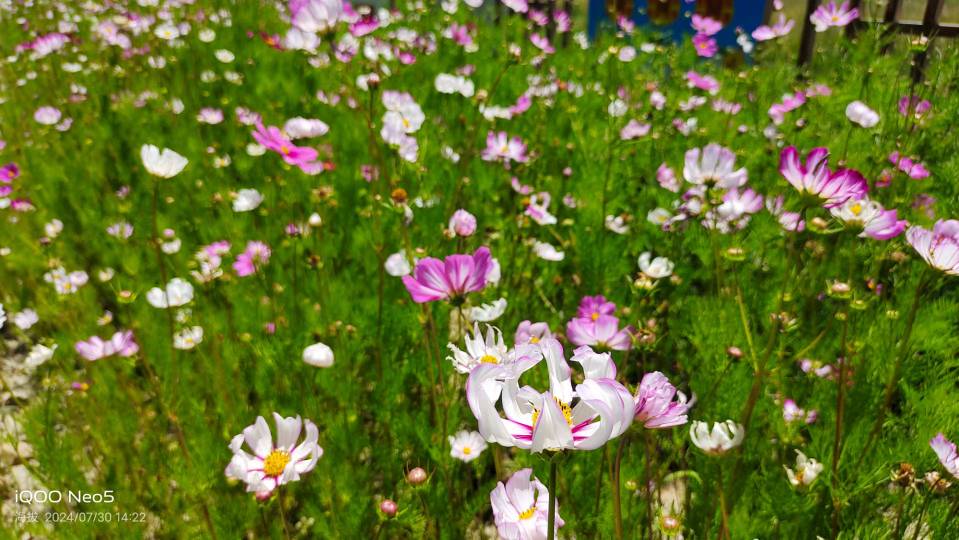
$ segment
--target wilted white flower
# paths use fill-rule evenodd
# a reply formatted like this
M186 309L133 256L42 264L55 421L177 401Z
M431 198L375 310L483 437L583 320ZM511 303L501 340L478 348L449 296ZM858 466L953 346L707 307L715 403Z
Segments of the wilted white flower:
M795 487L803 487L811 485L816 479L823 469L823 465L814 459L808 458L803 452L796 450L797 455L795 471L784 466L790 483Z
M671 275L675 266L667 257L660 257L652 258L651 252L643 252L638 259L638 265L641 271L647 276L654 279L659 279L667 277Z
M853 122L865 128L871 128L878 124L880 117L878 113L870 108L862 102L857 100L850 103L847 107L845 112L848 119Z
M565 257L565 253L556 249L553 245L545 242L535 241L533 247L535 254L542 259L549 261L562 261Z
M484 304L478 307L472 307L469 313L469 320L481 322L490 322L495 320L501 316L504 313L507 306L507 302L505 298L501 298L490 303Z
M203 339L204 331L202 327L198 326L193 326L184 329L174 335L174 348L182 350L186 350L194 348L197 344L201 343Z
M694 445L710 455L717 455L722 454L740 445L744 437L744 427L732 420L714 423L711 431L707 422L696 421L692 422L690 428L690 437Z
M237 192L236 198L233 200L232 207L234 212L247 212L255 209L263 202L263 196L256 189L242 189Z

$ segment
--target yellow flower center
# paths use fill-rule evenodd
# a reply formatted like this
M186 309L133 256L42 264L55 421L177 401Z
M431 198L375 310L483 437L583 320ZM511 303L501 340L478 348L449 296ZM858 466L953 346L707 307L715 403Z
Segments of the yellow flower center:
M859 203L855 203L850 209L853 214L857 216L861 215L862 209L862 205Z
M507 153L509 149L508 145L503 145L502 147L501 145L500 153L506 154Z
M561 410L566 421L568 425L572 426L572 412L571 408L568 404L564 403L558 398L554 396L555 401ZM532 416L532 426L535 427L540 415L540 409L534 409Z
M281 153L284 155L289 155L290 151L289 147L285 145L282 145L280 148Z
M497 358L491 355L487 354L480 358L480 362L483 363L494 364L498 364L499 362Z
M286 451L275 449L264 459L263 468L265 475L273 477L280 476L283 472L290 461L290 455Z
M591 320L593 321L597 321L600 316L601 315L597 312L593 312L591 315Z
M532 336L529 341L531 344L535 344L539 343L540 339L538 337L534 336Z
M530 518L534 515L536 510L536 506L535 505L519 514L519 518L523 520L529 519Z
M403 118L402 122L405 128L409 128L410 126L410 122L408 119L404 118Z
M462 449L462 453L465 455L470 455L472 451L470 447L466 446L465 445Z

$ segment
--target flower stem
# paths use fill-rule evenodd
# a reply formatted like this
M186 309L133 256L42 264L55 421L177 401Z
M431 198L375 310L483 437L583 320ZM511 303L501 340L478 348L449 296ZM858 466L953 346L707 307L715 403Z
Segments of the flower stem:
M910 338L919 308L923 290L926 284L926 274L923 268L923 272L916 289L911 307L907 317L906 326L895 361L892 373L885 387L883 401L875 422L857 463L857 469L864 459L882 428L888 410L891 405L896 384L899 379L903 360L908 352Z
M556 499L557 481L557 461L555 455L550 460L550 467L548 491L548 517L547 540L554 540L555 536Z
M624 451L628 441L628 437L624 434L620 439L614 463L612 469L612 476L611 481L613 501L614 521L615 539L622 540L623 536L622 523L621 498L621 483L620 479L621 463Z

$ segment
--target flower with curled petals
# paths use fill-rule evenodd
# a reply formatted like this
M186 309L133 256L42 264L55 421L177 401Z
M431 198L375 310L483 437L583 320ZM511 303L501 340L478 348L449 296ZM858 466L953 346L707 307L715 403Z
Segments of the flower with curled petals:
M641 381L635 397L635 421L643 423L644 427L651 429L674 427L687 423L688 419L687 413L692 404L682 392L678 392L665 375L658 371L645 374Z
M274 411L273 415L277 429L277 435L275 443L269 426L262 416L258 416L254 424L245 428L242 433L233 438L229 446L234 455L225 471L225 475L229 478L242 481L247 484L247 491L255 493L257 499L262 500L269 498L278 486L299 480L301 475L311 471L323 454L323 449L317 444L318 430L315 424L309 420L304 420L299 416L285 418ZM300 435L304 425L306 429L306 437L300 442ZM253 453L249 453L243 449L244 442Z
M418 261L411 275L402 276L403 282L416 304L440 300L450 300L456 302L461 302L466 293L482 290L486 286L489 272L493 267L489 249L485 246L476 250L473 255L457 254L447 256L444 260L428 257Z
M828 166L828 149L821 147L812 149L807 155L805 163L800 159L797 147L791 146L783 150L780 157L780 172L787 181L801 193L816 196L826 209L840 206L850 199L857 200L864 198L868 190L868 185L860 173L852 169L840 169L833 172Z
M509 447L513 446L533 452L572 450L593 450L624 433L633 420L635 404L627 389L615 379L616 370L609 353L599 354L586 346L576 350L571 360L583 365L584 381L573 387L571 370L565 359L562 346L555 338L549 337L538 343L541 354L520 355L508 364L480 364L471 371L466 390L469 405L479 424L479 431L487 441ZM540 392L529 386L520 387L519 380L524 373L544 360L547 366L550 382L548 391ZM502 413L496 407L501 402Z
M544 540L548 538L549 494L547 487L532 475L532 469L526 468L516 472L505 483L499 482L489 496L499 537L505 539L528 540ZM560 518L557 504L555 520L555 526L557 530L564 525L564 521Z

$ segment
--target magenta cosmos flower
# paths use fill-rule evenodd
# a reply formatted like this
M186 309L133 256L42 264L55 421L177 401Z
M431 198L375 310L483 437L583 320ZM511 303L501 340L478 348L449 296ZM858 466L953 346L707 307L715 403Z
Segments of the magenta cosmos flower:
M665 375L660 372L654 372L645 374L641 381L635 397L635 421L643 423L646 428L654 429L672 427L687 423L688 419L687 413L692 404L682 392L678 392ZM677 396L676 401L672 399Z
M583 297L577 311L577 317L582 318L588 318L592 320L596 320L603 315L614 315L617 306L612 302L610 302L602 295Z
M787 36L794 26L794 20L787 20L784 14L780 13L778 21L773 26L764 25L757 27L751 34L756 41L766 41L781 37Z
M860 237L870 237L877 240L887 240L899 235L905 228L908 223L904 220L899 220L897 210L887 210L879 203L866 197L858 200L850 199L840 206L831 209L831 214L848 226L861 229Z
M502 161L505 165L512 161L523 163L528 161L526 154L526 146L520 137L516 136L509 138L506 132L501 132L495 133L491 131L487 135L486 147L481 154L484 161Z
M918 226L913 226L906 231L906 237L908 241L924 260L933 267L950 275L959 275L959 220L939 220L934 226L932 231Z
M828 149L820 147L812 149L808 154L804 165L795 146L790 146L783 150L780 160L780 172L800 193L817 196L827 209L839 206L851 199L862 199L868 191L868 184L859 172L851 169L840 169L834 172L828 168Z
M415 302L422 303L439 300L459 300L467 293L482 290L487 282L487 275L493 267L489 249L485 246L476 250L473 255L457 254L447 256L443 261L430 257L419 260L411 275L402 276L403 282Z
M94 336L85 341L80 341L75 344L76 351L84 358L89 361L94 361L115 355L126 357L132 356L138 352L139 347L135 340L132 331L118 331L108 340L104 340L96 336Z
M959 455L955 444L946 438L942 433L938 433L936 437L930 440L930 445L937 455L941 464L954 477L959 478Z
M256 130L253 134L253 138L260 144L270 150L279 153L285 162L298 167L305 172L310 173L316 172L317 168L323 166L315 162L319 153L313 148L296 146L280 129L274 126L266 126L258 122Z
M701 57L710 58L714 56L718 51L718 46L716 40L706 34L698 33L692 37L692 42L697 55Z

